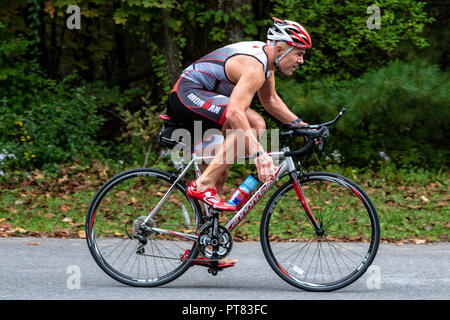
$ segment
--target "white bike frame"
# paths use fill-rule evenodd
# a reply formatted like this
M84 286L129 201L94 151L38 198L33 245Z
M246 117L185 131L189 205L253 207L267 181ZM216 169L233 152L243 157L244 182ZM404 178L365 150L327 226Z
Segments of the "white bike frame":
M275 157L283 160L277 169L273 180L262 184L257 190L225 225L226 229L231 232L242 220L271 187L283 176L285 172L291 172L295 170L295 165L292 157L285 157L285 152L289 152L289 148L285 147L281 152L272 152L268 153L271 157ZM194 153L191 160L179 175L172 185L160 201L152 210L148 216L143 222L146 223L157 213L164 202L168 197L178 181L179 181L193 165L194 167L197 178L202 174L198 164L205 160L210 160L214 158L213 156L198 156ZM175 231L152 227L151 230L161 234L168 234L189 240L197 241L199 235L194 235ZM295 190L301 202L315 223L315 221L305 200L299 183L295 179L294 184ZM205 212L207 217L211 216L208 205L204 204ZM245 159L252 159L255 157L248 157Z

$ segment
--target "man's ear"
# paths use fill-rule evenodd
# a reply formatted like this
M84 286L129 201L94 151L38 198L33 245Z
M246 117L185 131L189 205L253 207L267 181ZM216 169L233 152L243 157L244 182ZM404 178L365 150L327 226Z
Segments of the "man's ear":
M287 48L286 44L282 42L278 42L276 45L276 52L278 56L279 56L284 53L287 49Z
M281 55L279 54L283 53L284 49L283 51L283 47L281 43L277 43L276 46L276 51L277 55Z

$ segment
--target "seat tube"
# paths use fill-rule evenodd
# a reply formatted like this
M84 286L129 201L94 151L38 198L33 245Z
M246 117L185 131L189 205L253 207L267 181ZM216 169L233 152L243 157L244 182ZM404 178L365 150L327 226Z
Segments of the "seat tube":
M199 157L194 153L192 155L194 161L193 162L196 178L198 179L201 175L202 174L199 163L196 161ZM204 210L206 218L211 216L207 203L203 203Z
M196 161L198 157L195 153L192 153L193 165L195 172L196 178L198 179L200 177L201 173L200 167L197 161Z

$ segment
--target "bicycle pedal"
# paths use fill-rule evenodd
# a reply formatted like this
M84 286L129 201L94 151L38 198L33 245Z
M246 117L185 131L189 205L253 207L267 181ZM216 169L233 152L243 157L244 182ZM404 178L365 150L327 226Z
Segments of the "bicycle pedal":
M224 270L221 268L218 269L210 268L208 269L208 273L213 274L211 275L215 276L219 273L217 272Z
M216 269L220 271L221 271L226 268L233 267L237 261L232 262L228 263L224 263L220 262L217 264L215 266L213 261L205 261L193 260L191 267L195 265L206 267L208 268L208 270Z

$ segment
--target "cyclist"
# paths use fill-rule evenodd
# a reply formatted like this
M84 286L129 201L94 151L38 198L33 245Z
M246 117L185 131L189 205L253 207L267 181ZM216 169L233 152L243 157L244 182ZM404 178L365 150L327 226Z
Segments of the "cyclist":
M245 132L245 144L250 154L256 155L255 161L260 181L267 182L273 179L275 171L273 160L262 147L258 140L258 133L266 128L264 119L249 106L256 92L266 111L282 123L298 126L307 124L291 111L276 93L274 71L278 71L290 76L303 61L304 50L312 47L311 39L306 29L296 22L274 18L274 26L268 29L267 42L251 41L240 42L217 49L196 61L184 70L169 96L168 105L168 115L177 122L182 123L192 132L194 121L201 120L203 129L218 128L224 136L227 129L234 129L233 133L227 135L222 145L211 162L198 179L188 186L188 196L202 201L219 210L236 210L235 206L230 205L217 194L221 191L228 173L227 154L233 153L238 139L235 130L240 129Z

